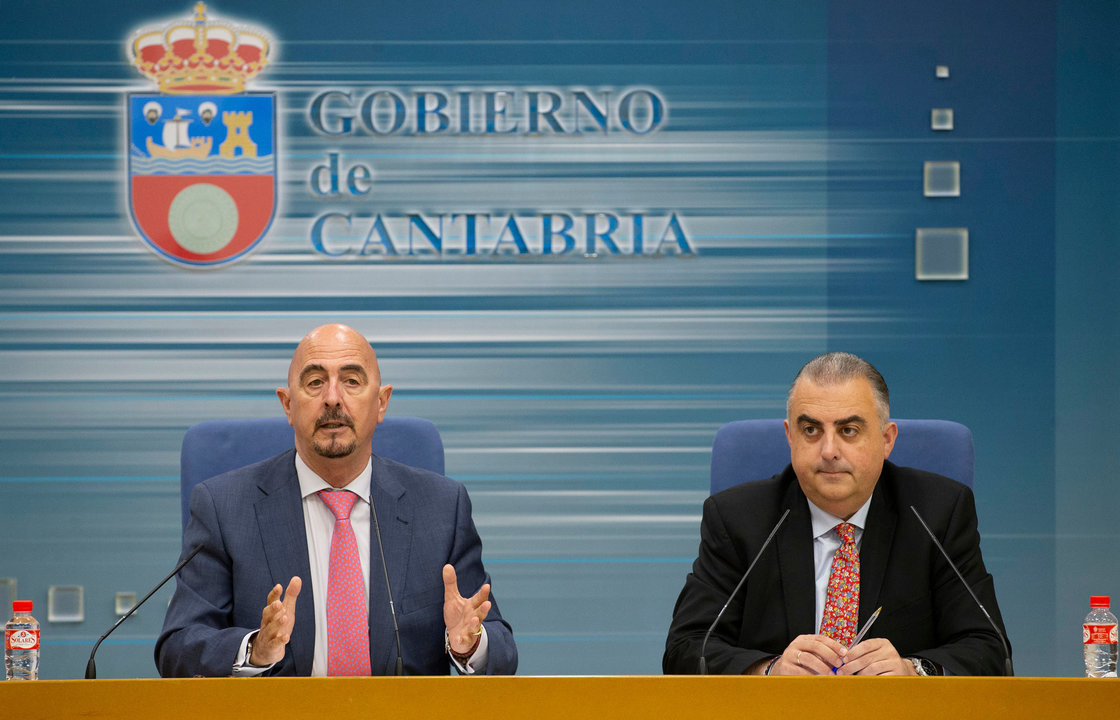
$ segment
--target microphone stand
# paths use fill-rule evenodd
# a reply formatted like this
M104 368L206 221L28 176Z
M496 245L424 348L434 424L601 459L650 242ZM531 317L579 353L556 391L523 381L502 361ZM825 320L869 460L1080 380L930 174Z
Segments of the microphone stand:
M764 551L765 551L791 511L787 508L779 519L738 583L730 594L726 602L705 634L702 642L698 667L698 674L707 675L707 666L705 654L708 641L716 626L733 599L742 587Z
M1005 637L975 593L947 552L913 505L910 508L930 538L949 564L975 603L979 608L1000 639L1003 646L1005 657L1005 671L1007 676L1013 676L1013 668L1009 648Z
M101 643L119 626L130 617L156 592L173 577L192 559L202 550L203 545L198 545L183 559L176 565L172 572L159 583L142 599L137 603L112 625L110 629L98 639L91 652L85 672L85 679L96 679L96 672L95 655Z

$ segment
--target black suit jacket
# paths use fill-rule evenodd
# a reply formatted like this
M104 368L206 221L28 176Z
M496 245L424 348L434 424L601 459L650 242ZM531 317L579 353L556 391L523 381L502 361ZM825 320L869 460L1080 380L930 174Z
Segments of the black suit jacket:
M859 622L861 627L879 605L884 609L868 636L887 638L903 657L916 656L932 660L953 675L999 675L1005 673L1003 644L909 508L916 507L998 625L1003 629L992 578L983 564L973 494L969 488L946 477L886 463L873 493L860 549L861 571ZM790 465L782 473L766 480L743 483L709 497L704 503L699 554L676 604L663 659L665 673L696 673L703 636L785 509L791 510L788 518L712 634L705 653L710 673L738 674L765 657L781 654L796 636L816 633L811 520L808 502Z
M201 543L204 550L182 569L154 653L161 676L229 676L243 636L259 627L267 594L275 584L286 587L292 575L304 580L296 606L295 626L284 658L267 672L273 675L310 675L315 635L314 598L326 588L313 588L294 449L272 458L204 481L192 491L189 522L184 532L184 553ZM471 516L471 505L464 486L444 476L373 456L371 494L380 525L388 574L394 597L406 674L448 674L452 666L444 648L442 566L447 563L454 565L461 594L469 597L490 579L481 562L482 545ZM392 674L397 651L374 524L370 522L369 641L372 675ZM485 621L488 644L487 674L510 674L517 668L517 654L512 633L491 593L493 605Z

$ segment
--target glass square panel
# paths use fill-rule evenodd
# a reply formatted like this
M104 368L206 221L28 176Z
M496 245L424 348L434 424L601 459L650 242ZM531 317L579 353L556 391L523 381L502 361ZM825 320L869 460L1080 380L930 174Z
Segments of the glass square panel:
M929 197L956 197L961 195L960 163L955 161L947 162L930 161L924 163L924 196Z
M954 113L952 108L936 108L931 110L931 129L939 131L950 131L954 129Z
M968 228L921 228L916 230L916 279L921 280L967 280L969 276L968 255Z
M84 586L51 586L48 590L48 622L84 622Z

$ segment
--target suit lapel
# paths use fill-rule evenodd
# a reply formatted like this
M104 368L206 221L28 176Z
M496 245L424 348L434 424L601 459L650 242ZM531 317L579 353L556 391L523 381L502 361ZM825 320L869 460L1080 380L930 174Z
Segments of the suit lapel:
M296 608L296 617L290 644L296 675L310 676L314 649L314 589L310 581L311 575L300 490L294 463L294 449L278 458L274 471L260 479L258 483L262 496L255 506L257 522L272 581L286 587L292 576L299 576L304 582Z
M380 526L381 540L396 612L401 613L400 599L406 591L405 583L412 540L412 506L405 489L390 465L380 458L372 456L371 511L376 512L377 523L371 522L369 585L370 660L375 675L380 667L389 672L395 663L397 650L392 617L388 604L388 590L385 586L385 575L376 530Z
M775 539L781 571L783 599L786 608L787 630L789 637L814 633L816 625L815 610L815 588L813 574L813 554L811 521L807 502L794 476L787 490L783 507L791 509L786 524ZM787 472L792 473L792 469L787 468Z
M898 517L891 490L891 479L889 467L886 463L873 493L860 548L860 591L859 626L861 627L879 605L879 598L886 571Z

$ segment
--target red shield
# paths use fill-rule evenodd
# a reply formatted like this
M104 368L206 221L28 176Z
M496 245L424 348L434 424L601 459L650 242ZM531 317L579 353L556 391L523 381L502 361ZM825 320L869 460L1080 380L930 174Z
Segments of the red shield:
M136 228L152 249L170 261L195 266L215 266L241 258L262 240L274 216L276 201L276 169L273 94L218 96L136 94L130 97L129 205Z

